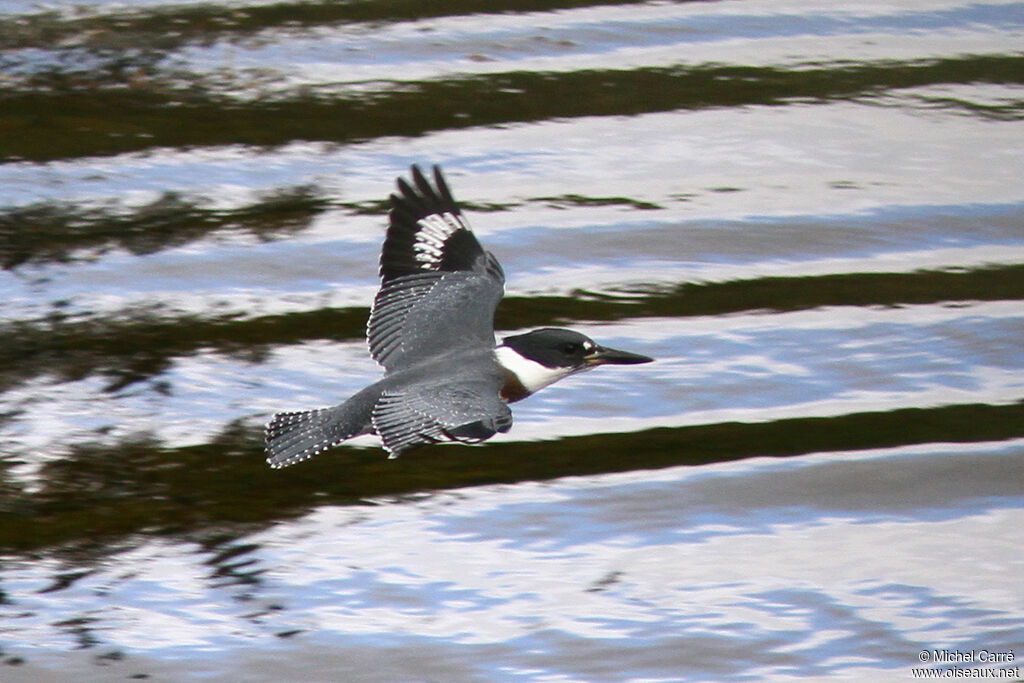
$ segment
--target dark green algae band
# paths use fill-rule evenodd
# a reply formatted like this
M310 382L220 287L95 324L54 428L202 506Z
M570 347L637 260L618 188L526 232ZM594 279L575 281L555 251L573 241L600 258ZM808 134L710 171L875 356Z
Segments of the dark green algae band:
M262 193L251 203L230 209L214 208L209 199L167 192L148 204L127 209L113 201L99 206L83 205L65 201L48 201L0 209L0 269L23 270L55 263L65 264L92 260L115 249L122 249L136 255L150 254L177 247L218 234L239 233L253 236L263 241L282 239L308 228L317 216L329 210L351 215L370 215L380 218L382 232L390 205L388 200L351 202L328 197L326 192L312 184L282 187ZM652 203L623 197L592 197L570 194L556 197L541 197L525 200L559 208L583 206L624 206L639 210L664 208ZM506 211L518 207L523 203L482 203L460 202L464 211L476 213Z
M0 323L0 391L8 390L32 378L47 375L72 381L96 374L108 378L108 390L115 391L134 383L158 377L175 358L210 351L230 354L257 363L271 347L313 340L356 341L364 338L368 307L322 309L249 318L241 316L210 317L167 314L159 310L128 310L111 317L68 317L58 311L44 320ZM672 287L611 296L578 291L569 296L506 297L499 306L495 322L499 331L587 322L610 322L641 317L701 316L750 311L797 311L829 306L892 306L970 301L1024 300L1024 264L968 270L841 274L805 277L772 277L716 283L682 283Z
M892 90L943 84L997 83L1007 85L1024 84L1024 55L968 55L957 58L828 65L799 68L735 66L711 64L614 70L584 70L569 72L512 72L424 81L383 83L378 91L353 93L309 90L274 98L243 100L223 94L224 83L205 88L195 74L151 74L128 79L122 57L107 82L95 69L84 75L62 73L42 74L0 96L0 161L40 161L135 152L153 148L234 145L278 146L300 140L350 143L395 135L415 136L441 130L587 116L619 116L678 110L877 98ZM1024 116L1021 102L983 106L948 98L930 104L989 118L1017 120Z
M300 2L285 1L254 5L208 3L153 5L140 10L131 10L126 6L108 11L76 15L72 13L46 11L6 17L0 24L0 43L10 49L32 47L48 49L64 42L86 45L97 51L108 49L152 49L173 50L192 43L207 44L216 40L249 38L267 30L326 26L355 22L379 25L393 22L468 15L481 13L496 14L552 11L609 5L640 4L648 0L449 0L431 3L420 0L307 0Z
M317 505L365 503L369 499L468 486L712 463L763 456L788 457L820 452L839 452L943 442L979 443L1024 437L1024 402L1008 405L973 404L860 413L831 417L803 417L760 423L727 423L647 430L633 433L578 436L554 441L485 444L479 447L439 446L414 451L390 461L380 451L339 447L300 466L274 471L265 465L260 429L236 426L206 445L169 449L144 438L110 446L79 446L69 456L42 465L39 489L27 493L0 469L0 554L21 554L57 550L86 562L147 536L171 535L205 541L237 537L280 520L297 517Z
M263 194L250 204L232 209L215 209L176 193L166 193L151 203L127 211L114 206L84 207L68 202L45 202L0 210L0 268L12 270L29 266L71 262L92 258L115 249L122 249L136 255L149 254L190 243L215 233L242 232L264 240L279 238L306 229L315 217L334 205L313 186L302 185L281 188Z

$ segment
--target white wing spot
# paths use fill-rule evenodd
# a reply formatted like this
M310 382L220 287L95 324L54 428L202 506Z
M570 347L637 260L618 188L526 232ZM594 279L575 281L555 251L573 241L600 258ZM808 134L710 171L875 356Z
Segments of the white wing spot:
M436 269L442 261L444 254L444 245L448 238L457 231L466 228L458 217L450 213L432 214L417 221L420 229L416 234L413 247L416 259L424 270Z

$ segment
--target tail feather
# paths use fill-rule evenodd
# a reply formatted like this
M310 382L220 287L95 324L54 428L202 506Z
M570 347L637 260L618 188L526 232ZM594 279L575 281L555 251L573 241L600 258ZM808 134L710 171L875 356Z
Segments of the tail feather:
M360 433L359 429L347 428L338 412L341 406L298 412L284 412L275 414L266 428L266 448L268 464L275 469L285 467L308 459Z

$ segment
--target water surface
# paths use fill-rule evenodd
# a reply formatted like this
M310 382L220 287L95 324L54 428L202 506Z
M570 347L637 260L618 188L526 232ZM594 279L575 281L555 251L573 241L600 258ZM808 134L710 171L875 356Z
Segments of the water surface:
M854 5L781 2L451 2L438 9L405 2L178 4L153 2L0 2L0 655L0 681L185 680L876 680L912 677L922 650L1024 651L1021 547L1024 543L1024 123L1024 4L943 2ZM563 324L659 362L579 375L516 406L514 430L480 447L432 447L390 461L374 446L347 446L297 467L271 472L262 460L261 426L274 411L337 403L380 375L363 342L389 192L410 163L441 163L478 234L508 272L507 295L496 316L500 335Z

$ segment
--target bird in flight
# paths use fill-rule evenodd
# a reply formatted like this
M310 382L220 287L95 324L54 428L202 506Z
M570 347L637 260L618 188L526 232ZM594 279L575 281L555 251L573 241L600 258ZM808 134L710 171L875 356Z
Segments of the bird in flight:
M380 259L381 286L375 297L366 328L370 354L384 369L384 377L337 406L305 411L276 413L266 428L267 462L276 469L298 463L358 435L379 434L390 458L419 446L441 442L478 443L511 428L513 420L509 405L564 377L605 364L634 364L652 362L650 357L604 347L579 332L560 328L544 328L507 337L495 345L494 312L504 293L504 273L495 256L482 248L451 193L439 167L433 166L433 184L415 164L411 169L412 182L398 178L398 192L390 195L389 223Z

